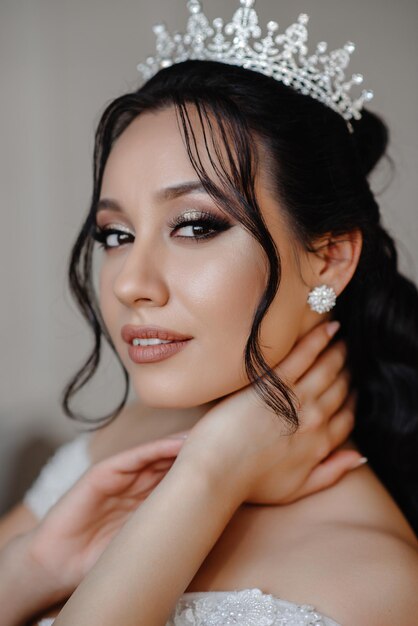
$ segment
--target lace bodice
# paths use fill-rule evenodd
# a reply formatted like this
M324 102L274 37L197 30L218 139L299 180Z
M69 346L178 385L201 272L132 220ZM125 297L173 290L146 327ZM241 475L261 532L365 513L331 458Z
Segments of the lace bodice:
M312 605L301 605L292 603L263 592L257 588L228 591L186 592L179 599L166 626L341 626L333 620L317 612ZM88 446L91 435L87 433L77 435L75 439L61 446L49 460L22 499L40 520L66 491L77 481L90 465ZM52 626L54 619L42 619L37 626Z

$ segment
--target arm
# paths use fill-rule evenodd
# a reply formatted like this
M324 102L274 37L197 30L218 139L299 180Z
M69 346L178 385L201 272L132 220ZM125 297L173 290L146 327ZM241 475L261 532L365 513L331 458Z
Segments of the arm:
M113 626L116 622L128 626L136 626L139 620L148 626L161 626L165 624L179 596L183 593L239 506L244 502L279 504L306 495L306 484L310 484L311 491L324 488L337 480L335 469L339 462L339 476L349 469L353 461L358 462L358 453L350 451L331 452L346 439L353 426L352 411L343 411L330 420L328 412L323 421L307 414L300 429L293 435L283 431L281 421L261 406L250 388L233 394L210 410L194 427L172 468L154 491L125 524L78 587L57 618L55 626ZM311 364L306 340L298 354L301 359L294 356L287 363L287 379L298 379ZM313 359L326 342L323 327L314 334Z
M15 626L39 617L54 617L62 605L74 591L87 572L120 527L167 472L184 441L183 432L176 435L139 446L125 451L91 467L68 493L57 502L31 531L13 538L0 553L0 600L6 608L0 615L0 626Z
M0 592L1 622L2 626L20 626L26 624L28 620L41 611L68 597L68 593L63 595L59 590L53 589L50 582L46 580L43 572L29 556L29 547L31 540L31 532L14 537L0 552Z
M40 525L42 521L23 498L0 519L0 599L4 600L2 606L7 607L8 616L5 608L2 612L0 623L17 623L19 616L29 619L36 611L49 609L55 602L55 594L50 595L46 586L40 588L38 583L45 579L42 572L31 559L27 549L29 545L29 533ZM90 435L90 445L95 442L99 435L99 431ZM61 598L62 603L71 595L72 590ZM37 494L38 499L43 497L42 487ZM23 593L16 593L17 589L23 590ZM28 533L28 537L24 540L23 536ZM17 609L16 617L12 617ZM61 463L66 462L66 459L62 459ZM30 486L36 485L36 480ZM12 593L7 592L12 589Z
M69 600L55 622L54 626L74 625L83 626L113 626L118 623L128 626L137 626L139 620L148 626L165 624L176 601L186 588L236 510L243 500L243 493L237 484L212 479L188 463L177 460L164 479L125 525Z

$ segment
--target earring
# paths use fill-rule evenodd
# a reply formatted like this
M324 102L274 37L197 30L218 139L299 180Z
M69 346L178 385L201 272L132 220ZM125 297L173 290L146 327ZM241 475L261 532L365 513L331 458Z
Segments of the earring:
M335 306L336 302L336 293L332 287L323 284L323 285L316 287L310 291L308 297L307 301L311 309L319 313L324 313L329 311Z

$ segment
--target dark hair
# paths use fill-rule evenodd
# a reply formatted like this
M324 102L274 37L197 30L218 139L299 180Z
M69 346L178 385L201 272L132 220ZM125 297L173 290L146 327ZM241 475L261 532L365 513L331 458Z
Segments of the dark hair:
M261 74L238 67L210 61L186 61L161 70L138 90L121 96L107 106L96 130L94 157L94 185L90 209L72 250L69 268L70 288L94 334L95 344L92 353L63 391L63 410L69 417L89 423L107 423L118 415L128 396L129 378L103 322L92 282L92 260L96 211L105 164L114 142L135 117L148 110L156 111L174 105L191 162L206 189L221 208L240 220L259 243L266 254L270 268L265 291L256 311L245 351L246 371L258 394L293 429L299 425L293 393L263 361L257 341L260 324L278 289L281 275L280 257L273 240L264 223L255 195L254 180L258 159L255 137L265 146L270 177L298 240L309 250L314 239L328 233L335 237L359 228L364 239L361 254L353 278L338 298L333 317L341 321L340 336L346 340L353 385L358 391L356 426L351 436L417 531L418 527L418 495L415 457L418 426L418 294L416 286L398 271L395 243L382 225L378 205L366 178L387 150L388 130L382 118L363 108L361 120L352 120L354 132L350 133L342 116L316 100ZM127 382L123 400L111 414L95 419L76 414L69 407L69 399L91 379L99 364L102 332L120 362ZM205 173L197 150L194 131L189 114L191 104L198 114L202 130L210 133L217 159L213 160L206 142L206 149L222 183L219 187ZM223 161L216 134L228 157ZM214 123L219 133L212 132Z

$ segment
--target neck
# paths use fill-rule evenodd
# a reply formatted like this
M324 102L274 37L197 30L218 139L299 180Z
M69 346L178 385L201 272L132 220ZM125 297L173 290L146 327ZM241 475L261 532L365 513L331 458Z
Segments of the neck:
M215 400L198 406L187 408L155 408L142 404L138 401L135 401L126 407L125 419L129 422L132 428L138 428L143 434L146 440L168 436L177 432L191 429L197 422L202 417L218 402Z

